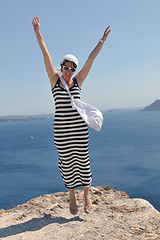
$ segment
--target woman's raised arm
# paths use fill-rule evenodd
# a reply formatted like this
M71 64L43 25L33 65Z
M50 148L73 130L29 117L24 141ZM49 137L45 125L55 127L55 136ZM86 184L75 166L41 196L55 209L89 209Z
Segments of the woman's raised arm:
M58 78L58 75L54 68L52 61L52 60L49 53L46 45L40 31L40 22L38 17L34 17L32 20L32 22L37 39L39 45L43 54L47 73L50 80L51 88L52 89L55 85L56 82Z
M76 75L76 79L80 87L81 87L83 82L87 76L90 70L94 60L99 53L103 45L103 44L107 38L109 33L111 30L110 31L110 26L108 26L105 31L102 38L94 49L89 56L83 67L80 72Z

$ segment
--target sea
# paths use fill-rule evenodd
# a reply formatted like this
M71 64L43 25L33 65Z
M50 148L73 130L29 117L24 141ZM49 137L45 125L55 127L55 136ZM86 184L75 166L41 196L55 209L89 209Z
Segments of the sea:
M140 111L138 108L133 110L113 111L103 112L104 117L104 121L101 132L97 132L90 128L89 129L90 138L89 147L91 168L93 177L92 186L109 186L117 190L126 192L132 198L142 198L148 201L160 212L160 118L160 112L155 112ZM43 194L48 194L57 192L68 191L65 187L58 168L58 152L54 145L53 120L53 115L43 119L35 120L0 123L0 209L8 209L24 203L29 200Z

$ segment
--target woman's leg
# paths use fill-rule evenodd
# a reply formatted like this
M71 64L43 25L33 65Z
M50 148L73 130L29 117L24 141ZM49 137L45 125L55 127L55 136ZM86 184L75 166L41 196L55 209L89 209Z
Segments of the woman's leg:
M70 210L71 214L76 214L78 210L77 207L75 195L74 189L68 189L70 202Z
M92 210L93 209L92 202L89 195L89 187L83 187L84 193L84 199L85 209L86 213L90 213Z

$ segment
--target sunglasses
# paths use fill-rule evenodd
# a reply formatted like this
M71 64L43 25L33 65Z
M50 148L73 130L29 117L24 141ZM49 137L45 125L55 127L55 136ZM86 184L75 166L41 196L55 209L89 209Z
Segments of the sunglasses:
M63 68L66 72L67 71L70 69L71 72L75 72L76 68L71 68L67 66L63 66Z

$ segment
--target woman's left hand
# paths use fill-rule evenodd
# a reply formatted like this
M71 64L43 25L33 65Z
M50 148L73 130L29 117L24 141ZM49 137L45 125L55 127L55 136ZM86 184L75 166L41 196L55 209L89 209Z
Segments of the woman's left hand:
M40 31L40 21L38 17L34 17L32 20L32 24L34 28L35 33L39 31Z
M103 36L102 39L104 41L107 39L108 35L110 32L111 31L110 26L108 26L105 31Z

